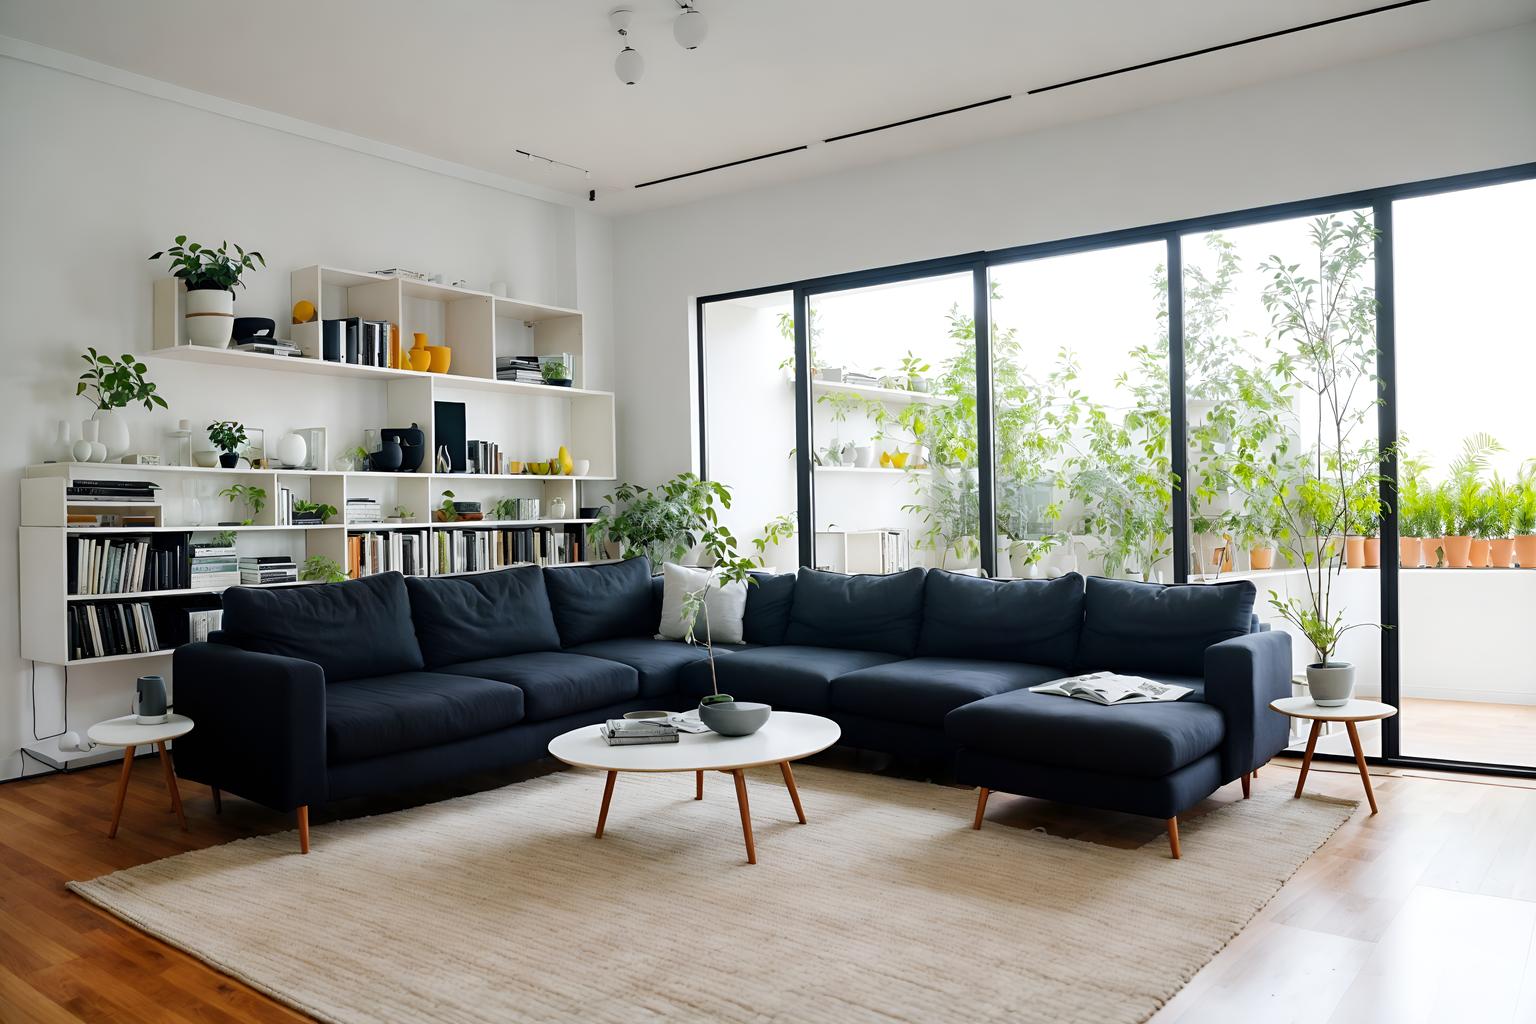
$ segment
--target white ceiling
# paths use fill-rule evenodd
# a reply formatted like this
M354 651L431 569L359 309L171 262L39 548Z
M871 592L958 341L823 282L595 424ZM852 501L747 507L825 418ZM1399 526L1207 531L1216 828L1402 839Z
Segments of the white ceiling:
M948 0L697 0L711 25L702 48L684 52L671 37L676 0L625 0L636 11L630 37L648 64L641 84L626 88L611 70L620 45L605 16L618 0L47 0L0 0L0 33L207 93L577 196L597 187L600 210L624 213L1229 89L1536 19L1536 0L1440 0L1042 95L1023 96L1031 88L1380 5L1387 0ZM638 191L638 183L1008 93L1013 101ZM577 172L520 159L519 148L590 169L590 182Z

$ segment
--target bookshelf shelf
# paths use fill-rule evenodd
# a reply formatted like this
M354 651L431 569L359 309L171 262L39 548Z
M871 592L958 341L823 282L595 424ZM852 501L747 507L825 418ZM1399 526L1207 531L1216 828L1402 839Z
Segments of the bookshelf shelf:
M105 664L155 658L169 658L174 652L175 648L165 648L154 651L86 658L69 659L58 663L69 666L81 666Z

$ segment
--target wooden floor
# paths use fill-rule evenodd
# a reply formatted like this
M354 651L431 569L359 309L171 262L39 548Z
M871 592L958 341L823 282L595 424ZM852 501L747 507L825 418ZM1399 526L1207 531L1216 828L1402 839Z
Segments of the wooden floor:
M1356 814L1288 883L1266 909L1153 1020L1159 1024L1301 1022L1536 1022L1536 786L1510 780L1385 772L1375 776L1381 815ZM116 772L106 767L0 786L0 1020L7 1024L38 1021L169 1022L299 1021L304 1018L89 906L63 889L63 883L244 836L290 828L287 820L243 801L226 798L223 816L215 816L205 787L182 785L191 832L178 831L156 764L138 762L119 837L105 838ZM1165 842L1162 822L994 794L987 820L1123 847ZM1308 790L1358 798L1361 782L1345 765L1315 765ZM1254 785L1292 789L1296 779L1296 762L1278 761L1266 767ZM424 795L436 799L516 780L504 775ZM825 762L853 768L880 768L880 763L833 750ZM1178 870L1200 871L1199 843L1188 842ZM1201 814L1241 796L1235 783L1196 810ZM399 803L347 808L347 813L370 813Z
M1406 698L1401 702L1400 725L1400 748L1404 756L1510 765L1536 766L1536 706L1420 698ZM1363 748L1370 757L1381 753L1379 721L1359 725ZM1331 736L1321 738L1318 750L1349 754L1347 738L1341 725Z

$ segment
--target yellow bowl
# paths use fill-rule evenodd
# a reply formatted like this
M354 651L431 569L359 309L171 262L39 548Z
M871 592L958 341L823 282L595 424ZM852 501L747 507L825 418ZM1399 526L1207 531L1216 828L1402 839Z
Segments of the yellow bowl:
M549 470L548 463L542 462L533 462L528 464L527 469L534 475L543 476L548 474Z
M512 475L522 474L524 470L524 463L520 461L510 461L506 464L508 473Z
M910 453L906 452L895 452L891 454L891 461L894 468L901 469L905 468Z
M430 372L444 374L448 372L451 361L452 349L448 346L428 346L427 350L430 354L430 363L428 368Z

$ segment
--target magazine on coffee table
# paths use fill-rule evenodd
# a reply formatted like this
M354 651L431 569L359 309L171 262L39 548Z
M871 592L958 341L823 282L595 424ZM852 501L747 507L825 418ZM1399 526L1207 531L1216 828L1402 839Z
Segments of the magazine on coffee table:
M1103 705L1116 705L1174 701L1191 692L1191 688L1157 682L1146 678L1105 672L1098 672L1057 680L1028 688L1031 692L1077 698Z

